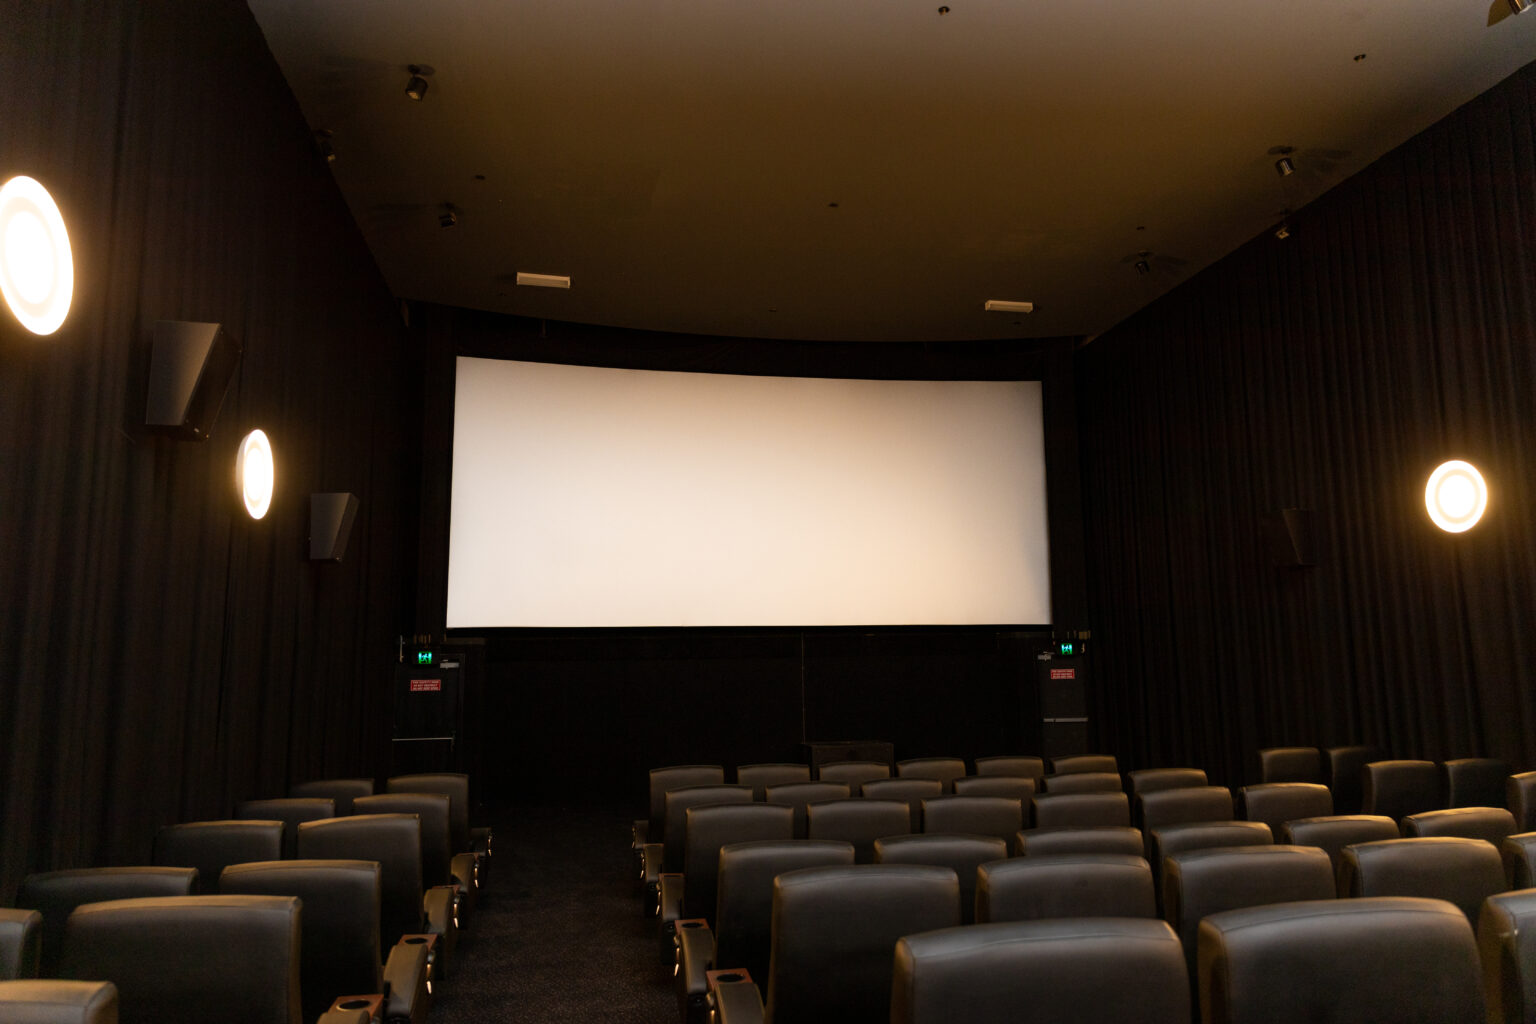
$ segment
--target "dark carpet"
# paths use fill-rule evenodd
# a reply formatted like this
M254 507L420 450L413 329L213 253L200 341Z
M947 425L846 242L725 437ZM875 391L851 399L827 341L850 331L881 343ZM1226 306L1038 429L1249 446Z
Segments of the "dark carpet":
M612 1022L616 1024L673 1024L679 1017L669 971L659 962L655 918L643 916L629 857L630 818L613 809L530 807L487 811L495 835L492 867L477 909L461 938L451 972L436 996L428 1024L499 1024L517 1022Z

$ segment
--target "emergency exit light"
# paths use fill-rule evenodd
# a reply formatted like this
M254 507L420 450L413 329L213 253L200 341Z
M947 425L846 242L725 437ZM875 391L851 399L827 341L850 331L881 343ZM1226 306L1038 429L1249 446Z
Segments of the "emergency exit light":
M1059 653L1064 656L1074 655L1076 652L1076 645L1071 642L1061 642L1059 645Z
M433 664L433 654L429 651L418 651L416 656L418 665L429 665Z

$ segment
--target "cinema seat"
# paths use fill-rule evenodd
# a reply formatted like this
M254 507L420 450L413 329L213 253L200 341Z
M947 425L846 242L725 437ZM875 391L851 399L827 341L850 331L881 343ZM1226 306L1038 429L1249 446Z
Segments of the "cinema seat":
M726 776L722 765L677 765L650 769L648 776L649 812L647 820L635 822L632 829L632 841L637 859L642 856L643 847L648 843L661 843L665 808L665 794L672 789L705 785L723 785Z
M1131 826L1128 797L1123 793L1096 793L1040 795L1031 798L1029 821L1035 829L1065 826Z
M1363 1021L1378 1024L1484 1024L1484 1004L1477 949L1467 920L1454 906L1436 899L1372 898L1291 903L1247 908L1211 914L1200 923L1197 942L1199 1008L1201 1024L1358 1024Z
M28 979L0 981L0 1019L10 1024L119 1024L117 988L111 982L47 980Z
M1441 791L1445 808L1482 807L1502 808L1506 806L1506 784L1510 774L1510 765L1503 760L1488 758L1462 758L1440 762Z
M1062 794L1101 792L1121 792L1123 787L1121 778L1117 773L1101 772L1076 772L1070 773L1047 775L1041 782L1041 791L1053 795Z
M1326 786L1314 783L1284 782L1242 787L1237 796L1238 815L1242 820L1261 821L1269 825L1273 833L1278 834L1285 823L1292 820L1331 816L1333 812L1332 795Z
M1486 840L1496 848L1507 838L1515 833L1515 823L1512 813L1500 807L1459 807L1409 815L1402 820L1401 826L1403 837L1448 836Z
M296 798L292 797L244 801L236 805L235 818L242 820L278 820L284 823L282 857L289 858L294 856L298 823L305 821L319 820L336 816L335 801L329 798Z
M380 864L380 947L392 948L406 936L423 934L433 937L429 955L433 979L446 978L457 940L457 927L453 919L451 891L445 887L424 889L421 861L420 822L414 814L376 814L334 818L300 824L297 851L300 860L373 860Z
M953 781L966 776L966 766L963 759L948 757L928 757L899 761L896 766L898 778L920 778L935 779L941 782L945 793L953 793Z
M1399 838L1402 834L1396 821L1382 815L1349 815L1335 815L1292 820L1283 824L1278 835L1279 841L1286 844L1318 847L1328 854L1338 878L1344 847L1357 843ZM1341 887L1337 895L1347 895L1347 891Z
M1327 747L1324 752L1328 770L1326 782L1334 798L1335 815L1354 815L1362 813L1363 768L1365 764L1385 759L1384 754L1378 747L1366 745Z
M1508 837L1501 842L1499 847L1505 868L1508 888L1515 890L1536 887L1536 832L1526 832Z
M1087 853L1077 854L1036 855L986 863L978 869L975 898L977 923L1076 917L1157 917L1152 873L1148 864L1139 854Z
M1506 804L1516 818L1517 832L1536 831L1536 771L1510 775L1506 781Z
M1210 785L1205 770L1193 768L1158 768L1134 770L1126 774L1124 787L1133 802L1138 795L1167 789L1182 788L1201 788Z
M333 800L336 816L346 816L353 813L352 803L356 798L373 795L375 791L375 781L371 778L348 778L340 779L312 780L290 786L289 796L295 798L321 798Z
M769 974L766 981L766 1019L781 1024L798 1021L884 1021L890 1016L895 943L904 936L959 925L959 883L952 869L921 865L868 865L810 868L780 874L775 883Z
M663 815L659 832L652 832L652 841L646 844L644 852L644 878L645 911L648 917L659 912L660 875L683 871L683 846L685 838L685 816L688 808L716 804L753 802L752 788L747 786L717 784L712 785L686 786L668 790L663 795Z
M1041 779L1046 774L1044 760L1038 757L1021 755L995 755L975 758L973 762L976 776L1008 776Z
M40 967L43 924L42 915L34 909L0 908L0 981L37 978Z
M1025 1020L1047 1024L1090 1021L1134 1021L1138 1024L1188 1024L1190 1017L1189 987L1178 941L1163 921L1124 919L1081 919L999 923L906 935L896 943L890 1015L890 1024L1010 1024Z
M806 808L811 804L834 800L848 799L853 791L847 783L814 781L806 783L791 783L768 787L765 791L765 802L792 807L794 814L795 837L802 838L806 837Z
M798 840L745 842L722 847L720 852L714 930L700 919L679 922L679 967L676 980L679 1004L685 1024L707 1024L708 971L716 969L740 969L765 982L768 976L774 879L782 873L808 867L852 866L855 858L852 844L833 841ZM754 995L759 1015L761 1011L761 1000Z
M422 1024L431 1005L426 945L400 942L389 949L388 962L381 967L380 920L381 868L373 860L288 860L230 865L220 877L220 892L225 895L292 896L302 901L300 971L304 1021L314 1021L340 996L388 993L382 1008L388 1020Z
M1439 772L1434 762L1419 760L1391 760L1367 763L1362 770L1362 813L1386 816L1398 821L1411 814L1445 807Z
M457 886L454 896L454 912L461 928L472 911L478 890L476 860L472 853L454 853L451 797L444 793L419 791L392 791L354 800L354 815L414 814L419 818L422 849L422 873L424 887Z
M1136 856L1145 860L1145 841L1141 831L1131 826L1060 826L1021 830L1014 838L1014 851L1020 857L1089 853L1115 853Z
M1234 805L1231 791L1225 787L1200 787L1167 789L1142 794L1135 800L1133 822L1146 833L1168 826L1195 822L1230 821L1234 816Z
M1198 928L1201 921L1210 914L1247 907L1312 900L1334 899L1336 892L1332 863L1323 851L1309 847L1263 845L1189 850L1166 857L1162 873L1163 916L1184 944L1191 978L1195 978Z
M713 926L716 910L717 875L720 850L727 845L751 841L786 840L793 839L793 811L789 806L749 802L688 807L684 815L682 873L662 873L660 880L658 936L659 948L664 964L671 966L676 962L678 937L675 922L686 919L701 919Z
M1052 774L1065 774L1083 772L1098 772L1119 774L1118 761L1111 755L1090 754L1065 756L1051 759L1049 768Z
M1027 806L1027 801L1037 793L1037 784L1034 778L997 775L991 776L973 776L954 780L953 791L956 796L994 796L1005 797L1021 801L1021 806Z
M1163 903L1162 874L1167 858L1174 855L1201 849L1261 846L1273 845L1273 835L1265 823L1232 820L1223 822L1193 822L1171 825L1146 833L1146 852L1153 876L1160 915L1164 910Z
M156 866L189 867L198 869L197 892L216 892L220 873L228 864L281 859L283 852L284 822L277 820L225 820L193 822L162 827L155 836L152 863Z
M939 780L928 778L887 778L868 781L860 786L859 795L866 798L881 800L903 800L909 805L912 832L920 832L922 823L922 801L942 795L944 786Z
M871 864L874 856L873 844L876 839L896 835L910 834L911 822L909 806L903 801L874 800L865 798L851 798L807 805L807 838L815 840L832 840L850 842L854 847L856 864Z
M933 833L920 835L892 836L875 840L873 862L877 864L918 864L952 868L956 873L960 889L961 924L969 924L975 920L978 868L991 862L1005 861L1009 853L1006 840L992 836Z
M219 1021L231 1024L299 1024L303 1021L300 983L301 901L292 897L201 895L195 896L134 899L83 905L69 915L64 940L61 973L67 979L111 982L118 989L121 1024L163 1024L168 1021Z
M755 802L762 802L765 798L766 787L784 784L810 781L810 766L806 764L790 763L760 763L737 766L736 775L736 784L752 787Z
M189 896L196 891L198 874L195 868L165 867L104 867L36 873L25 877L17 893L18 906L38 911L42 916L40 973L42 977L57 977L62 951L65 925L70 914L82 904L156 896Z
M848 785L851 791L856 791L862 783L876 779L889 778L891 774L889 766L883 762L865 761L843 761L820 764L817 769L817 781L840 783Z
M1483 971L1485 996L1488 1004L1488 1020L1494 1024L1536 1024L1536 890L1525 890L1492 895L1484 902L1477 925L1477 939Z
M1283 783L1325 784L1326 778L1323 768L1323 753L1316 747L1278 747L1260 749L1258 753L1260 765L1260 784Z
M1022 829L1024 823L1022 802L1016 799L998 796L942 796L922 801L924 833L956 833L993 836L1007 843Z
M451 849L455 855L474 854L478 886L483 885L492 853L493 837L491 828L473 826L471 822L470 781L468 775L463 773L438 772L434 773L418 773L395 776L386 780L386 793L409 792L440 793L450 798Z
M1472 926L1476 923L1484 898L1506 890L1506 877L1498 849L1483 840L1442 837L1438 838L1404 838L1353 844L1344 849L1340 871L1340 895L1352 897L1390 896L1423 897L1445 900L1459 908Z

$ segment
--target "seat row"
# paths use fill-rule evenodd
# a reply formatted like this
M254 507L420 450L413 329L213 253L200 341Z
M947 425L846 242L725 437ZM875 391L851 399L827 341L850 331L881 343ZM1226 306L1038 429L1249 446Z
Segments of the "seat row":
M155 1019L147 1008L194 993L227 992L250 973L262 975L269 989L288 991L273 978L300 982L294 1013L270 1019L314 1020L330 1008L347 1018L421 1022L430 1006L432 986L444 980L462 916L470 909L489 850L488 833L475 851L455 855L456 838L475 846L468 824L468 777L437 774L393 777L387 794L372 795L372 779L304 783L298 796L242 804L234 820L166 826L155 837L153 866L65 870L27 876L17 896L18 910L0 912L0 950L15 947L14 977L110 978L121 991L125 1018ZM272 929L273 900L293 900L298 932L290 944L250 938ZM243 950L254 941L261 947L259 957L208 957L209 948ZM364 993L354 1013L331 1005L351 993ZM161 961L149 976L137 969L148 949ZM313 817L317 811L337 811L337 802L350 814ZM123 938L137 927L145 931L132 941ZM283 818L250 817L273 810ZM444 884L456 872L462 881Z

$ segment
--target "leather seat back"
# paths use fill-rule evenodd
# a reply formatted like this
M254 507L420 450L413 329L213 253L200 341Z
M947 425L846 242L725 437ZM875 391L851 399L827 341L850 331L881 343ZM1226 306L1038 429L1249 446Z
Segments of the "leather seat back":
M354 801L354 815L413 814L419 818L422 853L422 873L424 886L452 884L452 868L451 798L444 794L420 792L393 792L360 798Z
M1441 790L1446 808L1479 807L1506 808L1506 784L1510 774L1510 765L1503 760L1488 758L1462 758L1444 761L1440 763Z
M810 782L810 768L808 764L785 763L763 763L738 766L736 774L736 784L750 786L753 790L754 801L762 802L765 798L765 791L768 786L797 782Z
M929 757L904 760L897 763L897 776L903 778L921 778L938 780L942 783L944 793L952 793L954 780L967 776L964 759L949 757Z
M975 758L973 762L976 776L1008 776L1041 779L1045 774L1044 760L1038 757L1015 755L998 755Z
M156 834L152 859L155 866L193 867L198 870L198 892L216 893L219 876L225 866L235 863L280 859L283 855L284 822L277 820L225 820L186 823L162 827Z
M1104 772L1114 774L1119 774L1118 764L1114 756L1091 754L1089 755L1072 755L1052 759L1049 766L1051 774L1063 774L1079 772Z
M468 852L471 848L469 775L462 773L418 773L391 777L386 780L385 791L389 793L408 792L435 793L448 796L450 800L451 849L453 853Z
M1391 839L1350 845L1343 851L1339 894L1352 897L1391 896L1436 898L1450 902L1462 910L1471 925L1476 923L1484 898L1505 890L1506 881L1500 852L1484 840L1440 837Z
M1339 877L1343 848L1355 843L1397 838L1401 835L1396 820L1382 816L1353 814L1327 816L1292 820L1285 823L1277 835L1277 841L1288 844L1321 848L1329 855L1334 866L1335 878ZM1338 896L1348 895L1343 887L1338 889Z
M807 837L811 839L829 839L850 842L854 845L856 864L870 864L873 859L873 842L880 837L910 834L910 809L903 801L851 798L807 805Z
M960 888L961 924L969 924L975 920L975 913L978 871L985 864L1007 860L1008 846L1006 840L994 836L932 833L919 835L892 836L874 840L874 864L923 864L950 868L956 872Z
M0 1019L10 1024L118 1024L118 999L116 987L109 982L91 981L40 980L30 979L0 982Z
M1037 793L1037 782L1034 778L997 775L989 776L972 776L954 780L953 789L954 795L975 796L1001 796L1020 801L1022 806L1027 806L1027 801Z
M1073 794L1043 794L1031 798L1030 824L1035 828L1047 828L1061 826L1127 826L1131 824L1128 798L1125 793L1094 792Z
M1146 860L1138 854L1088 853L1078 854L1035 855L986 864L979 869L976 896L976 919L978 923L1076 917L1136 917L1153 918L1157 916L1152 873Z
M41 913L32 909L0 908L0 981L37 978L40 969L43 920Z
M1524 891L1491 895L1484 903L1477 925L1477 939L1483 971L1485 996L1488 1003L1488 1019L1503 1024L1536 1024L1536 892Z
M775 883L767 1006L768 1020L781 1022L816 1020L856 1022L887 1020L891 1011L893 947L901 936L959 925L959 885L954 870L930 865L869 865L811 868L780 874Z
M1020 800L1001 796L983 796L958 795L931 798L922 801L923 831L927 833L957 833L992 836L1008 842L1024 827L1023 806Z
M300 1024L300 900L290 897L205 895L124 900L83 905L72 913L66 926L61 973L65 978L113 982L120 994L119 1014L123 1024L162 1024L166 1021L215 1020L232 1024Z
M1388 760L1367 763L1362 770L1362 809L1364 813L1386 816L1398 821L1411 814L1445 807L1438 770L1433 762L1420 760Z
M1273 845L1192 850L1169 856L1164 864L1162 878L1164 916L1185 947L1193 977L1199 922L1210 914L1247 907L1299 901L1334 899L1336 894L1332 864L1326 853L1316 848Z
M57 977L66 921L71 913L82 904L156 896L190 896L196 891L198 874L195 868L169 867L106 867L65 870L27 875L17 894L17 906L38 910L43 918L40 972L43 977Z
M1362 813L1363 771L1365 764L1384 759L1384 754L1374 746L1357 745L1327 748L1324 752L1328 771L1325 781L1334 797L1335 813L1341 815L1353 815Z
M1536 830L1536 771L1510 775L1506 781L1506 805L1515 816L1517 834L1529 831Z
M1300 1021L1336 1024L1359 1021L1432 1021L1438 1024L1484 1024L1484 1005L1477 952L1470 925L1456 908L1438 899L1379 898L1292 903L1232 910L1208 916L1200 923L1197 948L1200 1020L1205 1024Z
M1179 943L1165 923L1157 920L1076 919L1001 923L907 935L896 944L890 1024L1006 1024L1025 1019L1045 1021L1135 1021L1139 1024L1186 1024L1191 1019L1189 989Z
M1134 811L1135 823L1145 831L1151 831L1171 825L1195 822L1228 821L1234 819L1234 802L1229 788L1208 786L1168 789L1145 793L1137 797Z
M1042 781L1042 789L1044 793L1055 794L1085 793L1094 792L1121 792L1123 787L1119 774L1106 772L1074 772L1070 773L1048 775Z
M847 783L814 781L806 783L793 783L767 787L765 791L765 803L779 804L791 807L794 813L795 837L804 838L806 834L806 809L810 804L834 800L848 799L852 793Z
M305 798L291 797L244 801L236 805L235 818L243 820L278 820L284 823L282 857L293 858L296 847L297 825L304 821L319 820L336 816L335 802L332 798L316 797Z
M323 1014L337 995L379 993L382 985L380 934L380 867L374 860L289 860L233 865L225 869L220 881L221 893L235 895L293 896L302 901L301 936L301 978L304 1019L311 1022Z
M774 880L781 873L810 867L851 866L854 862L854 848L849 842L801 840L759 841L726 845L720 851L715 920L716 964L724 968L744 968L762 985L768 977Z
M713 924L716 910L718 869L721 848L730 844L767 840L793 840L793 810L785 806L751 802L747 803L711 805L687 808L685 819L683 915L690 918L706 917Z
M1020 831L1015 838L1015 850L1018 856L1026 856L1092 853L1116 853L1145 858L1144 837L1140 830L1127 826L1058 826Z
M1278 747L1258 750L1261 784L1282 783L1302 783L1325 784L1322 753L1317 747Z
M713 785L682 787L668 791L664 797L665 812L661 837L663 844L663 857L662 870L669 873L682 872L686 834L686 815L689 808L720 804L744 804L753 802L752 788L745 785ZM653 834L651 841L657 840Z
M1238 793L1238 816L1245 820L1264 822L1270 826L1272 833L1278 835L1285 822L1298 819L1332 816L1333 812L1332 795L1326 786L1314 783L1286 782L1243 787Z
M846 783L852 792L863 783L871 780L891 777L890 767L883 762L869 761L843 761L824 763L818 766L816 776L818 781Z
M1536 832L1518 834L1506 838L1499 846L1506 873L1506 881L1509 889L1514 890L1536 887Z
M401 935L421 931L423 884L419 819L413 814L372 814L330 819L300 824L297 848L299 858L313 860L370 860L378 862L380 869L380 911L381 947L390 947L399 942Z
M652 843L661 841L665 815L665 794L673 789L686 787L724 784L724 767L719 765L679 765L651 769L648 776L649 792L649 838Z
M1402 821L1402 834L1406 837L1449 836L1484 840L1497 847L1507 838L1515 833L1514 815L1502 807L1463 807L1423 812L1405 817Z
M1137 769L1127 773L1124 788L1133 800L1137 796L1146 793L1175 788L1202 788L1210 785L1205 770L1193 768Z
M353 813L352 804L356 798L374 794L376 782L371 778L312 780L290 786L289 796L297 798L325 798L333 800L336 816L347 816Z
M922 778L888 778L867 781L861 784L860 794L864 798L882 800L903 800L909 805L911 831L920 832L922 827L922 800L940 796L943 792L943 783L936 779Z

